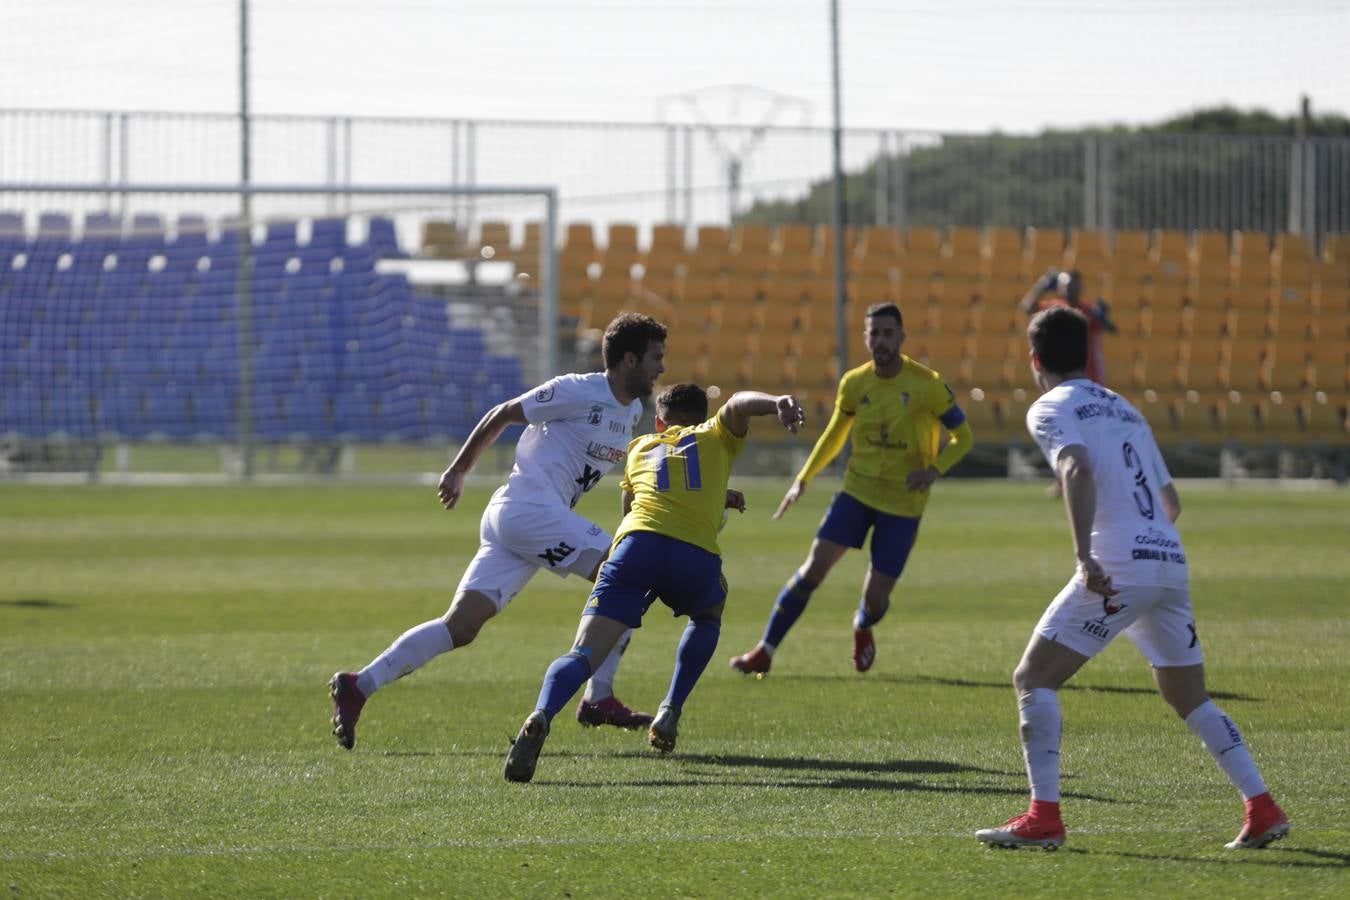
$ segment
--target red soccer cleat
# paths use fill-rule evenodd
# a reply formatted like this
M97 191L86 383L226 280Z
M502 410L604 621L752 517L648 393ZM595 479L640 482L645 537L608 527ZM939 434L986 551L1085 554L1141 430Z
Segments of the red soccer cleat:
M1037 846L1052 852L1063 844L1066 838L1065 826L1058 812L1058 804L1040 804L1033 802L1032 810L1011 819L1001 827L976 831L977 840L989 846L1013 849L1025 846Z
M594 703L589 703L583 699L579 704L576 711L576 718L581 725L588 727L610 725L626 729L638 729L648 726L653 720L653 715L633 710L624 705L617 697L611 696Z
M876 651L874 638L871 629L862 629L854 628L854 641L853 660L855 668L859 673L868 671L874 663Z
M329 681L330 695L334 702L332 720L332 731L341 746L349 750L355 746L355 727L367 698L361 692L357 686L357 674L348 672L338 672Z
M1224 846L1228 849L1260 849L1288 835L1290 828L1289 820L1268 792L1246 801L1246 814L1243 827L1236 838Z
M742 655L731 658L730 663L731 667L744 674L751 675L761 678L770 671L771 657L762 646L758 645L750 651Z

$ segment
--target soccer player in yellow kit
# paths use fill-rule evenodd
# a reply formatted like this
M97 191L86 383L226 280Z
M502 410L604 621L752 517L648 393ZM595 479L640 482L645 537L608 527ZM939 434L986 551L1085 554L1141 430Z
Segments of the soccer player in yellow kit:
M589 677L596 662L604 660L627 629L640 627L644 614L657 598L675 613L690 618L679 645L670 689L647 733L650 745L664 753L674 749L682 706L716 650L726 589L717 539L721 524L732 463L743 449L751 416L776 415L780 423L794 433L805 419L801 407L791 395L774 396L756 392L738 392L711 418L707 417L707 395L695 384L678 384L663 392L656 400L656 432L630 442L623 482L623 519L585 607L572 651L554 661L544 678L535 711L527 717L506 758L505 778L518 782L530 782L551 721Z
M861 548L870 528L872 532L871 563L864 581L863 597L854 619L854 666L865 673L875 660L875 644L871 629L889 609L890 597L914 543L931 485L968 453L975 439L951 390L938 373L901 354L904 335L902 313L894 303L880 303L867 308L864 336L872 361L846 373L840 381L833 416L773 517L778 519L801 497L810 481L838 455L852 431L852 447L842 491L835 496L803 564L780 592L761 641L749 652L731 659L732 667L746 674L763 674L769 671L772 655L806 607L810 597L848 548ZM945 443L940 440L943 428L951 435Z

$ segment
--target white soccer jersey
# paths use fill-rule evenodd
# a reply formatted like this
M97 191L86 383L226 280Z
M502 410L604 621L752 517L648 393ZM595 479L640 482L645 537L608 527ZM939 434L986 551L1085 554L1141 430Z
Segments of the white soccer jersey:
M584 493L596 485L604 474L625 459L626 449L642 413L642 403L637 398L625 406L619 403L611 390L605 373L561 375L518 397L529 423L517 445L514 467L506 484L495 493L493 502L506 501L574 507Z
M1185 552L1178 533L1164 510L1159 489L1172 481L1146 419L1125 399L1085 378L1063 382L1040 397L1028 410L1026 422L1029 431L1053 468L1064 447L1081 444L1087 451L1096 487L1096 509L1092 530L1092 553L1116 585L1187 587L1188 573Z

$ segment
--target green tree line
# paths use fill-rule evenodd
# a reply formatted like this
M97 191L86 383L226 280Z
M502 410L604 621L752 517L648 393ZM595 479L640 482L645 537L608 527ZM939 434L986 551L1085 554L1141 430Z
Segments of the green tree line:
M1192 112L1151 126L1047 131L1035 136L965 135L914 138L904 152L874 158L863 170L845 173L846 221L855 224L902 221L909 225L941 225L1078 227L1091 215L1114 228L1162 228L1279 231L1289 226L1292 173L1310 166L1313 180L1310 191L1317 231L1350 231L1350 119L1338 114L1315 116L1301 123L1306 142L1298 142L1300 119L1223 107ZM787 222L830 223L833 186L828 176L813 184L801 198L756 202L737 221L770 224Z

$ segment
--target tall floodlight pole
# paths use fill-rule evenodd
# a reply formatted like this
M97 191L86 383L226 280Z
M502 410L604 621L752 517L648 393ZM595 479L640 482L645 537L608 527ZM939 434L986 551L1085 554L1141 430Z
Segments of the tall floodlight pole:
M254 422L252 412L253 369L252 276L251 224L252 220L252 193L246 190L240 193L239 253L240 257L236 283L238 302L238 354L240 375L237 411L240 450L242 459L242 475L246 480L253 476L254 448ZM240 150L240 183L246 189L251 183L251 153L249 95L249 59L248 0L239 0L239 110L241 143Z
M844 209L844 183L842 163L842 140L838 8L838 0L831 0L831 44L833 121L832 128L833 154L833 193L832 226L834 230L836 323L838 347L837 374L841 379L847 368L848 353L847 338L847 295Z

